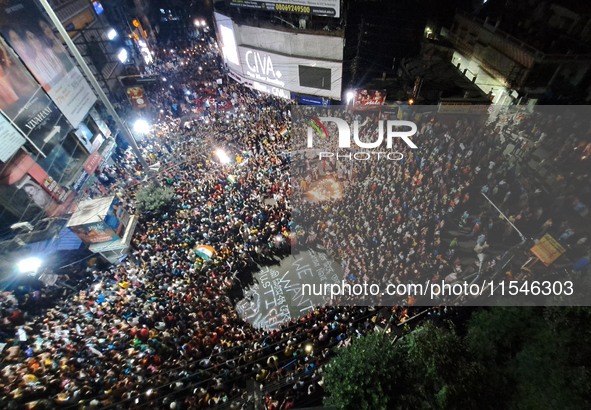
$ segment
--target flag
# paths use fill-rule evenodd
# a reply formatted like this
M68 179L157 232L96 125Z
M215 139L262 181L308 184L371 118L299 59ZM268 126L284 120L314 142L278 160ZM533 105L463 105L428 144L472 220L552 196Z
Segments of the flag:
M210 260L214 255L216 253L214 248L210 246L206 245L198 245L194 250L195 253L200 257L205 260Z

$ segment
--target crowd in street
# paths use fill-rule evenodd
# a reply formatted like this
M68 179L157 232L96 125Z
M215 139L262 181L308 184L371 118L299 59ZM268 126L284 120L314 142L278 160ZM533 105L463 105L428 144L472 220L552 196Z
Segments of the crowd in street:
M55 306L35 314L19 308L16 298L3 306L6 314L2 328L7 343L1 379L3 408L70 406L133 408L153 405L174 408L205 408L232 402L236 409L253 402L262 388L248 388L247 379L278 387L264 394L268 409L288 409L299 403L317 402L322 395L321 364L329 359L331 346L350 342L351 338L410 315L406 309L320 308L273 331L255 329L238 317L231 298L252 281L251 273L262 264L272 263L289 254L290 210L289 197L291 193L287 136L289 117L285 102L228 82L215 68L196 81L201 65L217 63L215 54L203 53L183 70L177 70L181 50L171 49L154 70L177 88L190 91L191 99L186 100L187 93L176 94L174 87L162 87L150 101L159 108L160 121L141 144L146 159L155 171L150 176L127 152L118 152L118 161L97 171L97 185L114 193L127 203L133 213L135 187L153 179L175 191L172 203L158 213L143 213L132 242L134 257L106 271L93 271L93 285ZM195 245L211 246L216 254L209 260L194 253ZM232 158L229 164L218 155L221 150ZM223 77L222 85L211 79Z
M345 279L354 282L397 283L465 275L457 238L444 236L453 224L463 226L472 245L485 253L487 244L519 240L513 228L483 204L482 192L498 203L520 230L533 238L550 231L563 242L585 253L587 235L555 209L585 206L589 191L552 200L536 189L535 181L517 173L512 165L499 160L495 126L466 120L443 124L426 115L420 119L416 153L400 145L405 160L378 164L369 161L343 171L335 163L311 161L292 176L289 135L291 127L288 102L249 89L225 77L215 42L205 38L184 49L169 45L161 50L152 71L165 80L147 95L156 124L140 145L153 172L144 171L128 152L118 152L118 161L99 170L98 184L125 201L133 213L136 188L155 181L174 190L173 202L158 212L142 213L132 243L133 257L109 270L93 272L93 285L56 306L34 314L19 309L16 298L3 305L1 328L6 346L0 380L0 407L10 409L79 406L83 408L146 408L195 409L213 407L242 409L261 397L269 410L284 410L317 402L323 393L322 368L338 348L371 331L389 331L418 312L412 299L390 307L322 306L273 330L256 329L239 317L233 303L259 266L274 263L289 254L298 223L303 227L296 241L323 248L342 265ZM344 197L323 203L302 201L302 179L310 184L331 174L345 185ZM209 246L216 252L210 259L195 253L195 246ZM389 305L388 300L371 300L370 306ZM495 268L490 257L486 269Z
M482 276L495 272L500 255L487 250L492 246L504 248L524 242L528 249L545 234L549 233L567 248L567 256L580 271L589 258L589 224L585 222L590 194L588 172L573 172L562 176L563 181L550 193L521 165L503 158L503 146L496 143L500 131L496 122L486 123L482 118L465 116L455 121L434 120L432 115L422 115L418 122L418 133L411 139L421 148L414 151L401 142L395 149L405 155L400 161L374 159L348 162L348 170L342 171L344 161L335 155L314 161L304 159L294 166L294 180L297 175L305 184L294 183L294 223L307 233L302 240L308 245L317 244L342 263L344 276L350 284L373 283L380 284L382 289L388 284L456 282L461 279L474 278L477 269ZM303 187L313 186L314 181L333 177L345 186L344 195L326 202L307 201ZM559 116L539 122L525 121L518 128L530 138L539 137L544 131L555 135L557 127L584 128L580 117L566 123ZM375 141L379 115L361 112L356 114L348 114L350 123L355 119L364 124L361 141ZM365 295L350 301L378 304L416 304L415 296L394 299L381 294L372 299ZM560 155L570 154L572 161L585 161L586 142L581 142L572 150L561 147ZM508 278L519 275L523 280L533 273L525 271L509 272L512 268L508 268ZM437 303L446 304L458 301L456 295L438 299ZM469 244L470 252L463 252L459 245L463 241ZM489 200L507 216L507 221L490 205ZM333 153L334 144L323 147ZM346 156L346 150L340 150L341 157ZM328 141L338 141L334 134ZM325 116L335 116L328 111Z

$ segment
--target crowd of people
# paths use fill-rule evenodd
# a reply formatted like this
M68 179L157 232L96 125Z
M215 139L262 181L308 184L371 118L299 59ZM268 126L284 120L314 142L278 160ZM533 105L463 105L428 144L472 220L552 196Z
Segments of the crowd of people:
M134 195L141 183L155 180L175 191L172 203L157 213L143 213L132 242L134 257L106 271L93 271L93 285L56 305L34 313L19 307L16 299L3 306L6 317L2 327L6 347L1 380L3 408L70 406L132 408L153 405L174 408L202 408L226 405L241 409L254 401L262 388L248 388L247 380L278 387L264 393L268 409L288 409L299 403L317 402L322 395L321 364L330 358L331 347L409 314L406 309L320 308L273 331L254 328L237 316L231 299L252 281L251 273L262 264L273 263L289 253L290 205L289 146L285 130L290 126L286 102L231 83L220 72L217 54L213 43L209 42L184 50L167 47L154 71L174 87L162 87L149 97L161 120L140 145L153 172L145 172L127 152L117 152L117 161L98 170L96 184L86 192L87 196L100 195L105 189L118 195L135 213ZM193 252L196 245L208 245L216 251L210 260ZM220 152L232 158L228 164ZM182 56L194 52L192 58Z
M76 406L82 408L137 408L150 406L173 409L246 408L259 400L270 410L281 410L317 403L323 394L322 367L334 354L334 350L372 331L388 332L420 311L410 299L393 304L378 297L365 305L389 307L357 307L344 305L319 307L272 330L257 329L239 317L233 304L261 265L275 263L290 253L292 242L322 248L343 266L345 280L352 282L398 283L456 276L461 278L466 266L455 238L446 236L453 224L467 227L463 237L475 246L510 240L520 242L513 228L484 205L481 192L500 205L517 227L532 238L551 231L561 241L585 252L587 233L560 216L553 206L561 198L549 201L530 178L518 174L511 163L500 163L494 124L463 120L446 124L426 115L420 119L416 153L402 145L394 147L405 154L402 161L381 163L363 162L354 166L310 160L299 163L289 154L291 121L288 101L264 95L227 79L214 41L203 36L185 50L170 44L163 47L151 71L163 79L156 89L146 91L157 124L140 144L152 171L144 170L128 152L118 151L116 162L100 169L97 174L102 189L89 190L86 195L99 195L103 188L125 201L130 211L141 215L132 241L133 257L105 271L94 271L92 285L55 306L31 313L19 308L19 301L5 294L10 303L3 304L1 330L6 349L0 378L1 408L47 408ZM155 213L135 209L134 196L138 188L154 181L175 191L172 203ZM344 195L327 202L305 202L302 188L331 175L344 185ZM195 252L196 246L206 246L214 252L209 258ZM574 198L565 197L560 204L568 208ZM434 308L430 313L444 316L444 309ZM577 200L588 198L588 189ZM292 133L302 126L295 122Z
M383 289L389 284L456 282L468 278L473 279L478 269L483 277L490 277L499 266L500 253L491 252L490 246L507 249L509 245L523 244L528 249L545 234L549 233L567 248L567 260L589 259L589 224L585 222L590 194L588 173L574 171L561 177L568 179L560 192L546 190L524 166L503 157L504 146L498 143L500 131L498 122L479 117L465 116L451 121L431 113L417 118L418 132L412 139L419 149L413 150L402 142L392 148L404 156L398 161L376 159L348 161L339 159L351 154L351 150L340 149L336 154L337 129L328 127L333 133L322 148L335 155L319 157L317 153L294 163L294 223L307 233L302 240L306 245L318 245L342 263L344 276L350 284L376 283ZM557 128L564 132L563 127L584 128L584 118L580 116L566 122L559 116L537 122L533 120L523 121L518 128L530 138L545 132L555 134ZM344 195L326 202L308 201L304 188L326 178L333 178L345 186ZM340 113L350 124L355 120L363 124L361 141L376 141L379 120L383 118L376 112ZM380 293L373 298L363 295L349 301L377 304L410 304L433 301L416 299L414 295L394 299ZM579 161L585 161L584 151L586 143L579 143L574 150L561 149L560 154L568 153ZM508 267L506 273L510 279L531 277L532 272ZM308 124L303 120L294 130L304 142ZM458 302L456 294L434 301L443 304ZM463 241L469 245L469 251L464 253L459 245ZM339 116L328 110L318 116ZM363 150L352 151L361 154Z

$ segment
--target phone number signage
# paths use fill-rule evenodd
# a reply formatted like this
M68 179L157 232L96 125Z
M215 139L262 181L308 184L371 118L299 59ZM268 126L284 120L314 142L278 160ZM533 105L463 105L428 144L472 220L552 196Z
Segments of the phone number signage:
M230 0L230 6L283 12L324 16L339 18L340 16L340 0L293 0L295 1L285 0L282 2L247 0Z

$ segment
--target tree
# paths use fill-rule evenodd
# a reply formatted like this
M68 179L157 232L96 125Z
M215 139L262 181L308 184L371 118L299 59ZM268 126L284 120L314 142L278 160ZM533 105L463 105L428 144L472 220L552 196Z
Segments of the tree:
M405 384L406 388L398 403L397 408L453 409L458 408L485 408L490 407L485 399L488 395L486 387L482 382L483 368L469 358L463 341L456 333L455 328L450 322L437 326L431 322L425 322L400 340L399 345L405 352Z
M497 400L500 408L524 409L545 408L577 409L590 407L591 397L591 387L589 367L591 360L591 348L588 341L591 336L591 309L583 307L499 307L478 311L470 320L466 339L469 353L487 369L486 381L499 393Z
M170 203L175 194L174 190L169 187L162 187L155 185L151 185L144 188L140 189L136 195L136 208L141 212L155 212L162 209Z
M430 322L425 322L395 342L386 334L371 335L354 341L350 348L341 350L330 364L325 373L325 386L329 395L325 403L341 409L437 409L470 408L493 408L484 401L490 396L482 393L487 387L481 388L483 370L467 357L465 346L451 324L437 326Z
M460 335L452 324L436 325L429 321L423 322L395 342L385 334L371 335L355 341L351 347L340 351L325 372L325 386L328 394L327 403L341 409L463 409L468 408L491 409L534 409L549 408L572 409L591 408L591 343L591 310L587 307L497 307L482 309L474 313L468 322L465 335Z
M394 389L401 385L403 375L400 371L401 367L397 364L403 360L401 349L393 348L392 344L393 338L383 333L374 333L367 336L354 340L350 347L340 350L337 355L328 365L324 377L325 387L329 393L326 404L341 409L386 409L391 408L391 397L395 394Z

